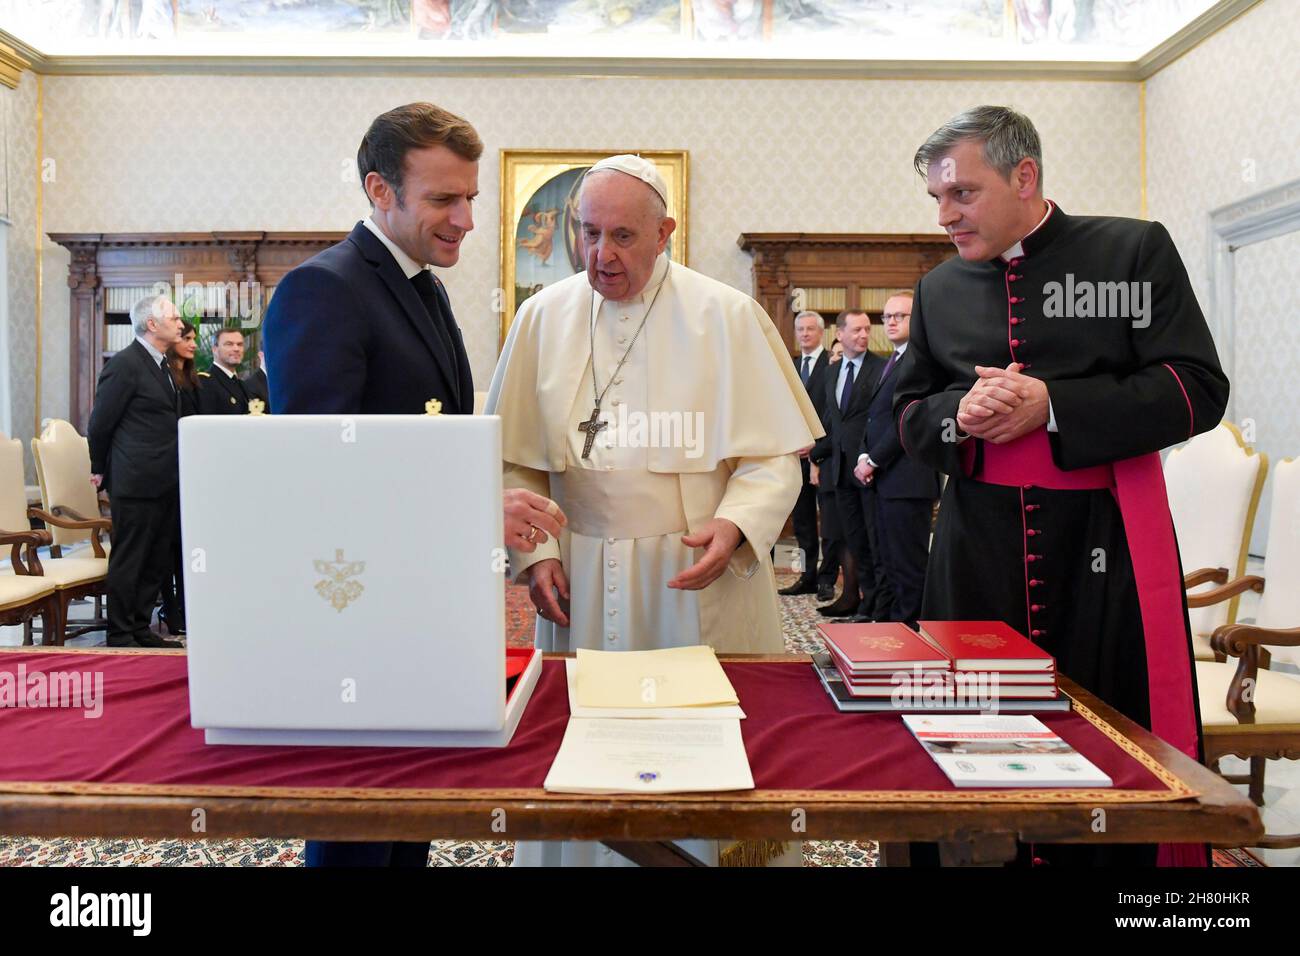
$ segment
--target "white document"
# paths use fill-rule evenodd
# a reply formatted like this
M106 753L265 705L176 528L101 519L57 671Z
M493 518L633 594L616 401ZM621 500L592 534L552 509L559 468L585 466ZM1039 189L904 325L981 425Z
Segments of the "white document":
M546 791L591 794L637 793L656 794L680 792L752 790L754 786L738 720L647 720L570 718L560 749L544 783Z
M565 661L571 717L584 718L684 719L743 719L747 716L738 705L643 708L585 707L578 703L577 690L577 660L571 658Z
M1108 788L1113 786L1112 779L1033 716L981 715L904 715L902 720L956 787Z

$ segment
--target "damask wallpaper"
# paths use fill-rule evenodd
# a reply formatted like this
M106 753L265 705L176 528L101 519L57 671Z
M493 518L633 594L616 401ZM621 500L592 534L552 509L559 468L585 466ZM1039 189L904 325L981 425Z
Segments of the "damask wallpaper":
M476 226L456 268L442 272L467 343L476 382L485 387L497 356L498 316L492 310L498 275L498 152L501 148L680 149L690 150L690 265L748 292L751 288L750 258L735 245L741 231L936 232L933 206L910 162L915 148L934 128L961 109L983 102L1004 102L1028 112L1044 134L1047 193L1069 210L1136 216L1140 205L1138 91L1134 84L1110 82L784 81L629 79L50 76L45 78L45 153L55 164L57 179L45 187L45 231L112 231L246 229L349 229L368 209L353 171L356 146L370 120L385 109L417 99L430 99L472 120L489 147L481 166ZM47 245L45 260L45 414L62 414L67 402L67 255L61 248Z
M7 286L9 326L8 354L0 358L9 364L10 400L12 436L21 439L26 449L34 432L36 371L36 253L35 229L37 164L35 155L37 88L37 77L25 71L17 89L0 88L0 114L7 125L7 183L10 226L7 232ZM29 479L33 476L30 460L28 464Z
M1291 40L1300 34L1300 3L1266 0L1146 82L1148 215L1165 223L1177 244L1203 308L1208 309L1208 224L1211 211L1300 176L1300 86L1282 79L1296 70ZM1234 415L1258 448L1273 457L1300 455L1300 405L1297 401L1295 370L1300 363L1300 236L1293 235L1240 249L1235 255L1237 307L1233 328L1235 367L1227 369L1234 391ZM1267 497L1258 519L1253 553L1261 553L1268 514Z

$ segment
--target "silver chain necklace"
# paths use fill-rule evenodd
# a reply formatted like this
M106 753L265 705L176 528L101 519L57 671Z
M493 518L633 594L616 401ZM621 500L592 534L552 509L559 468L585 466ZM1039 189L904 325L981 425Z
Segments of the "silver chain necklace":
M656 290L636 332L613 372L604 389L598 391L596 380L596 364L594 340L594 331L597 315L594 287L592 292L589 328L594 406L590 418L578 424L578 430L585 433L584 448L580 458L588 459L597 434L609 424L598 420L603 399L621 371L647 322L661 291L668 280L672 264L669 260L668 269Z

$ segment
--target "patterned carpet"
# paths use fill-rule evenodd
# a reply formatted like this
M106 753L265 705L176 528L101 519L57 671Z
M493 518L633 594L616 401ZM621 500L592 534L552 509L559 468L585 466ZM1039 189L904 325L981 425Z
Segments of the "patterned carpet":
M21 837L0 837L0 866L302 866L303 840L153 841L130 839L42 839ZM429 866L509 866L513 859L512 842L470 841L436 841L431 845ZM789 652L809 652L820 648L816 638L817 602L813 595L780 598L783 629ZM875 842L811 841L804 844L804 866L855 867L877 866L878 850ZM531 646L533 615L525 587L507 587L507 642L512 646ZM1214 866L1262 866L1259 860L1243 850L1214 851ZM777 573L779 587L793 583L794 575Z

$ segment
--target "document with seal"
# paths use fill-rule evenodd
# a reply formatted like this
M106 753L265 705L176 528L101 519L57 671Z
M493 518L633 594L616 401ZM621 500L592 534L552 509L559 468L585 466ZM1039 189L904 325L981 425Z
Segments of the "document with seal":
M737 719L702 720L570 719L560 748L544 783L546 791L589 794L641 793L654 794L681 792L753 790L754 784Z

